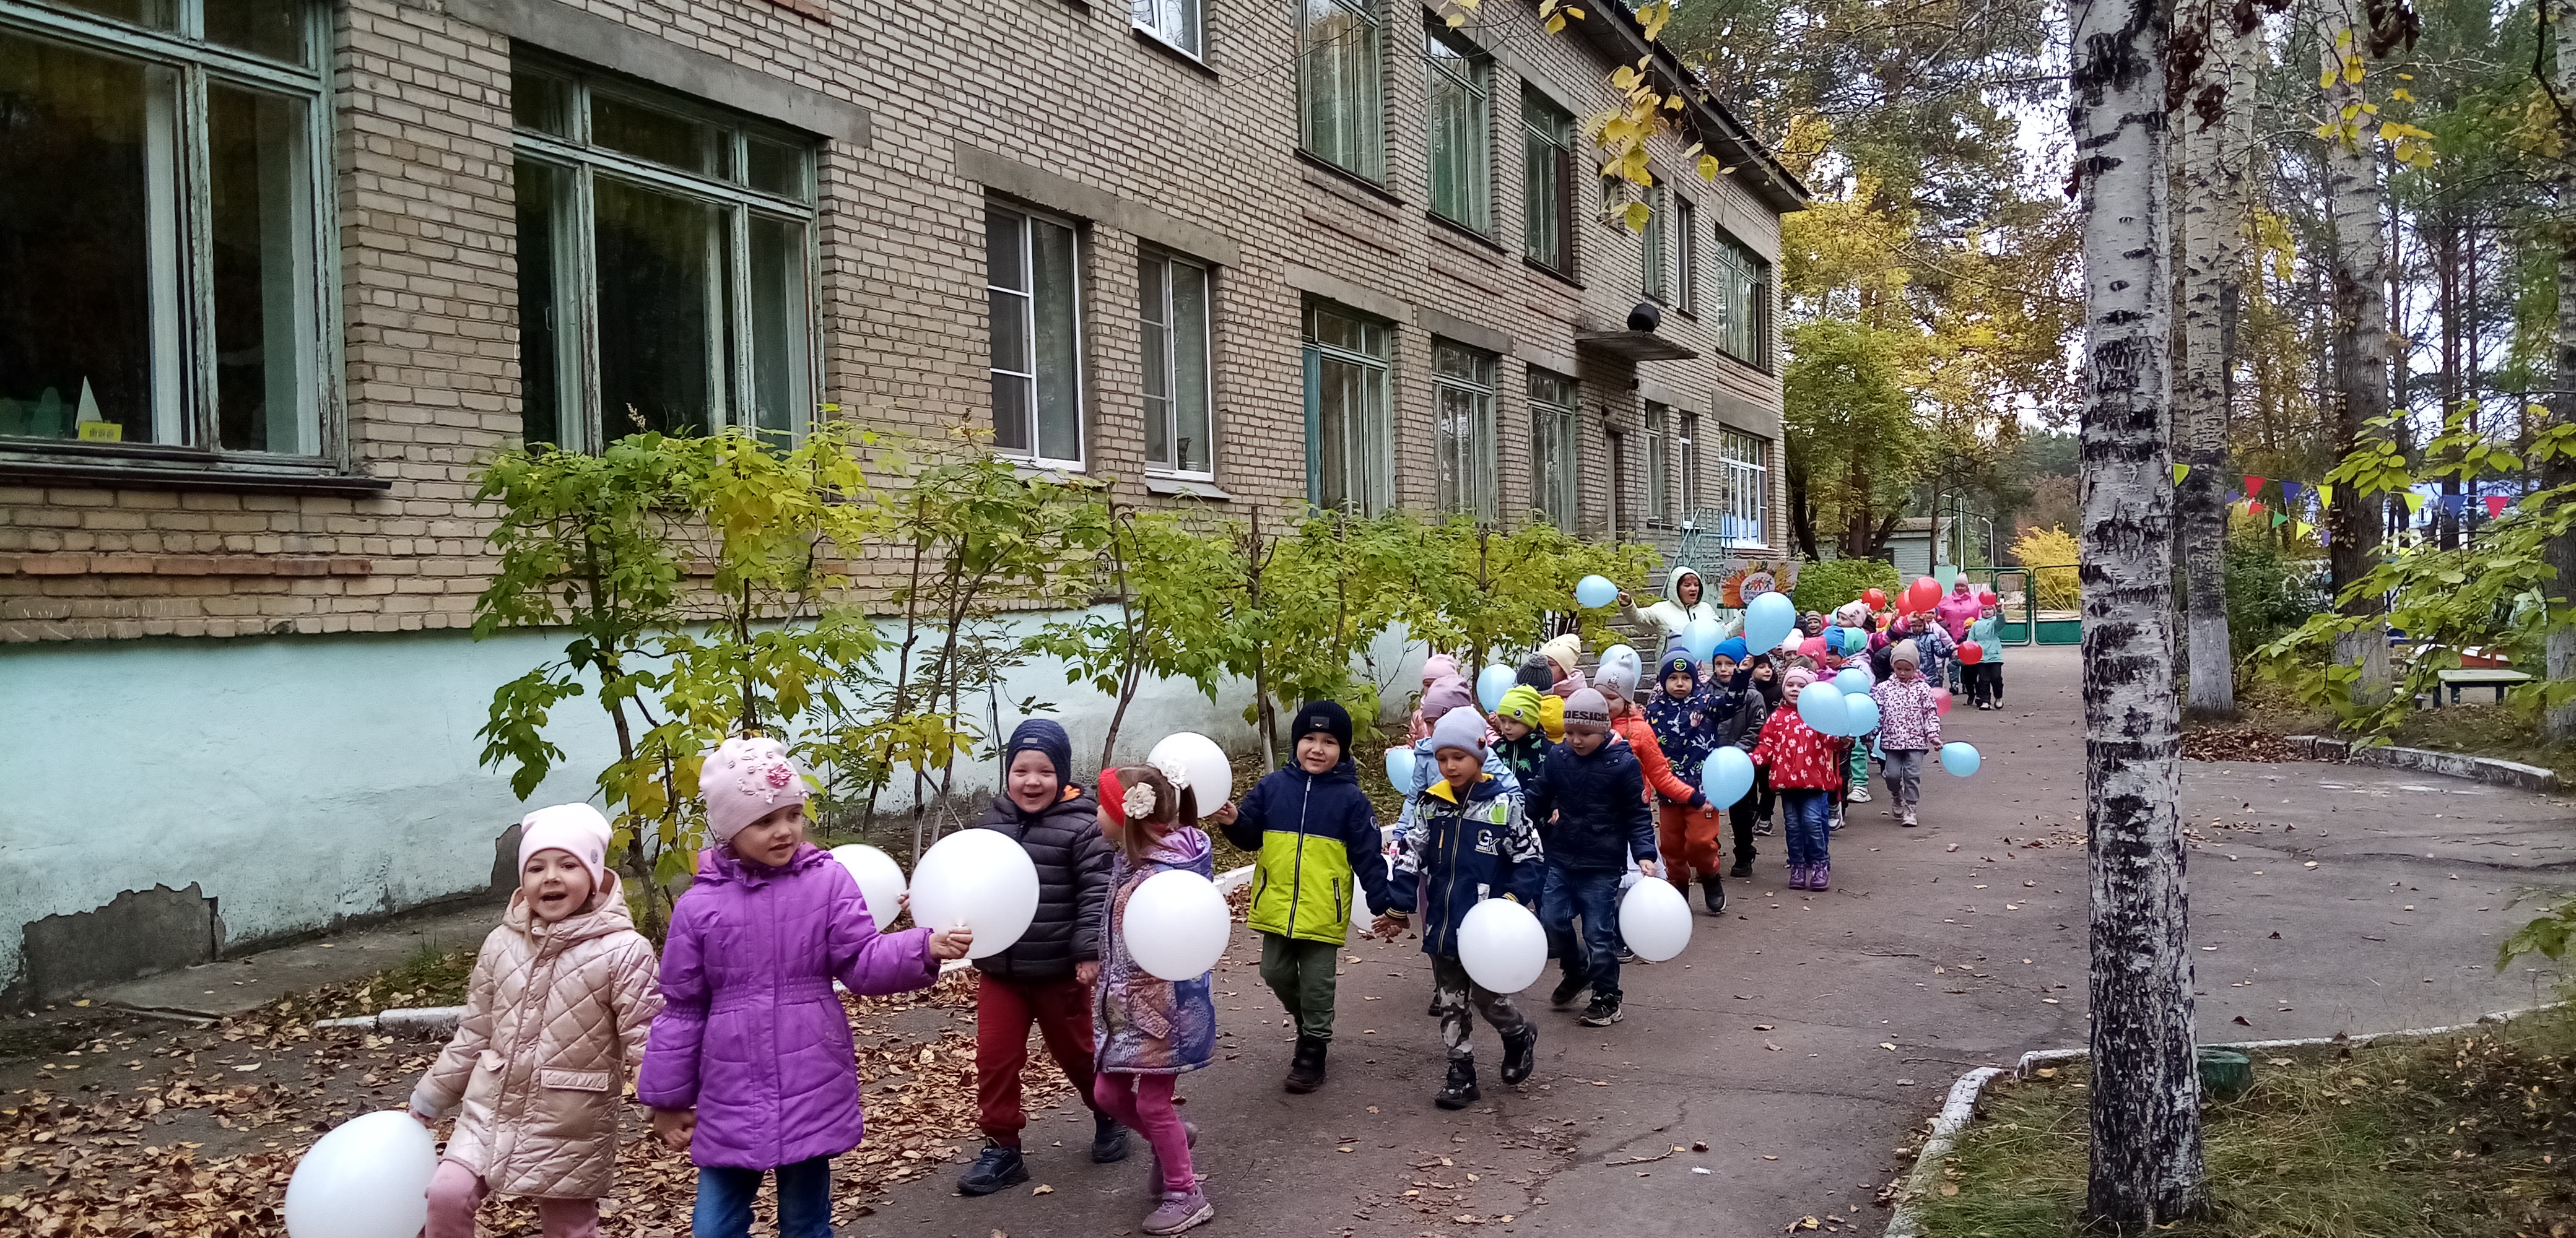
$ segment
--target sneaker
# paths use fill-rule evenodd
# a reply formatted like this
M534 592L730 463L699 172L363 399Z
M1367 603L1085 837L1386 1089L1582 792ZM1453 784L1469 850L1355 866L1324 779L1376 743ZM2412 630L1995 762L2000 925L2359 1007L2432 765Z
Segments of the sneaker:
M1504 1084L1516 1086L1525 1081L1533 1071L1535 1063L1535 1046L1538 1035L1536 1027L1525 1026L1520 1035L1503 1037L1504 1057L1500 1077Z
M1142 1223L1143 1232L1150 1235L1172 1235L1191 1229L1212 1219L1215 1211L1203 1192L1194 1187L1186 1192L1165 1193L1160 1204Z
M1472 1056L1449 1058L1447 1077L1441 1089L1435 1095L1435 1105L1446 1110L1460 1110L1480 1099L1475 1063Z
M1623 1018L1620 1001L1617 997L1605 998L1596 996L1578 1020L1584 1026L1600 1027L1614 1024Z
M1774 835L1775 829L1773 820L1769 817L1762 817L1757 820L1755 831L1756 836L1766 837Z
M1128 1131L1108 1114L1095 1112L1095 1133L1090 1150L1091 1159L1096 1163L1113 1163L1124 1159L1129 1153Z
M1315 1091L1324 1080L1326 1072L1326 1051L1329 1042L1300 1035L1283 1088L1290 1093L1306 1094Z
M1900 825L1904 827L1915 827L1919 825L1915 810L1907 808L1901 813Z
M1722 880L1712 872L1700 878L1700 882L1703 904L1711 915L1722 915L1727 907L1728 900Z
M1589 985L1588 976L1569 970L1550 994L1549 1001L1552 1008L1563 1008L1569 1006Z
M1616 952L1617 959L1623 966L1632 965L1640 965L1641 961L1637 955L1629 948L1622 944Z
M1739 851L1728 876L1741 879L1753 877L1753 864L1755 853L1751 848L1745 848Z
M1828 833L1840 832L1845 826L1844 816L1838 813L1829 818L1828 827Z
M1029 1181L1029 1175L1020 1149L988 1142L977 1159L960 1179L957 1185L960 1193L969 1196L987 1195Z
M1870 803L1872 798L1865 787L1857 787L1852 790L1847 798L1848 802L1861 803Z

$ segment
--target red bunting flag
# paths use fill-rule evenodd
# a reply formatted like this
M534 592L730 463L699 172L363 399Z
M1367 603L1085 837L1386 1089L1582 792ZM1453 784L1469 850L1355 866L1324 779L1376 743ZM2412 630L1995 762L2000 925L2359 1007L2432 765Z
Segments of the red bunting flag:
M2484 496L2484 504L2487 515L2491 518L2500 518L2508 501L2507 496L2497 495Z
M2247 507L2250 515L2259 516L2263 514L2266 506L2260 501L2249 501ZM2254 480L2249 477L2249 481Z
M2266 479L2258 475L2245 475L2244 480L2245 493L2249 496L2259 493L2265 483Z

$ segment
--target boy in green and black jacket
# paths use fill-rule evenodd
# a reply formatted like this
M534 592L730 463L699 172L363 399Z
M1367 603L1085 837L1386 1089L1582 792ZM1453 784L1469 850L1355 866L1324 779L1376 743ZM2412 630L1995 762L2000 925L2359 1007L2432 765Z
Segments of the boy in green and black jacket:
M1387 870L1373 807L1359 787L1350 751L1351 721L1341 705L1321 700L1300 707L1294 721L1295 764L1266 775L1241 801L1209 816L1236 847L1258 853L1248 922L1263 938L1261 973L1297 1024L1297 1045L1284 1086L1290 1092L1309 1093L1321 1085L1334 1024L1337 962L1362 891L1373 915L1388 907Z

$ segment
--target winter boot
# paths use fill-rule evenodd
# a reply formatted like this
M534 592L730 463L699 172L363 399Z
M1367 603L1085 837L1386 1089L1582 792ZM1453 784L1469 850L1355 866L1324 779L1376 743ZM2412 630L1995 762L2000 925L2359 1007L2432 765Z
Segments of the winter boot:
M1757 853L1750 846L1739 850L1728 875L1740 879L1753 877L1754 872L1754 861Z
M1302 1094L1314 1092L1325 1080L1327 1041L1300 1035L1284 1085L1285 1091Z
M960 1193L969 1196L987 1195L1028 1181L1029 1175L1019 1148L988 1142L977 1159L957 1183Z
M1578 1020L1583 1026L1602 1027L1616 1023L1623 1018L1620 999L1616 997L1605 997L1596 995Z
M1788 888L1794 890L1804 890L1808 888L1807 883L1808 865L1792 864L1789 867Z
M1517 1086L1529 1077L1535 1066L1535 1046L1538 1035L1535 1026L1525 1026L1519 1034L1503 1037L1504 1059L1500 1073L1501 1080L1505 1085Z
M1825 891L1830 889L1830 864L1817 864L1810 869L1808 889L1815 891Z
M1447 1078L1444 1085L1435 1096L1435 1104L1442 1109L1451 1110L1462 1109L1480 1099L1475 1062L1471 1055L1449 1058Z
M1106 1113L1095 1112L1095 1135L1089 1152L1094 1163L1112 1163L1125 1159L1129 1150L1127 1130Z
M1589 985L1588 976L1582 971L1568 968L1560 982L1551 992L1549 998L1551 1007L1563 1008L1571 1004Z
M1711 915L1723 915L1729 902L1721 878L1712 872L1704 875L1699 878L1704 906Z

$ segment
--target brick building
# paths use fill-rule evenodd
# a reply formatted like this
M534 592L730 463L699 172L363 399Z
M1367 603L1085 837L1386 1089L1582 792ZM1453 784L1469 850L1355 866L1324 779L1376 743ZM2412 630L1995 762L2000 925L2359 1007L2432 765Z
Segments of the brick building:
M1614 102L1603 74L1643 58L1678 73L1616 6L1551 37L1524 0L1489 0L1462 29L1398 0L1134 0L1128 13L1071 0L928 11L857 0L0 0L0 703L14 803L0 815L0 993L22 998L481 887L517 802L474 758L488 691L541 656L542 637L467 638L489 523L471 500L477 463L522 435L583 449L636 426L797 428L825 402L878 426L992 425L1004 453L1109 480L1139 502L1449 508L1509 519L1534 508L1582 533L1673 540L1689 521L1746 555L1784 550L1773 279L1779 219L1805 192L1713 105L1681 115L1732 171L1702 182L1660 138L1654 224L1643 237L1608 221L1581 122ZM1167 727L1240 725L1179 691L1153 700ZM580 798L581 777L558 777L540 797ZM1629 329L1641 300L1661 308L1655 330Z

